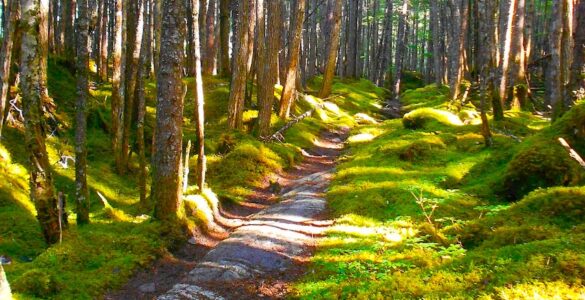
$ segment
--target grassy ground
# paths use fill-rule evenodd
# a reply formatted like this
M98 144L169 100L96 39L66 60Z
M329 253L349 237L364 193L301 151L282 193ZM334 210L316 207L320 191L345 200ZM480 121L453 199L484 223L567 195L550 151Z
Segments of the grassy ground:
M320 244L306 276L297 284L294 296L303 299L474 298L495 299L542 298L572 299L585 297L585 251L583 239L585 232L585 189L582 185L584 173L554 139L563 135L578 149L583 150L583 104L576 107L554 126L549 127L547 120L521 112L506 112L506 121L492 123L492 128L503 134L496 134L494 147L485 149L479 127L480 121L472 104L465 105L460 114L451 114L447 100L448 88L428 87L405 92L402 100L408 113L404 118L356 128L349 140L350 151L339 166L328 197L332 214L337 221Z
M70 228L64 232L63 243L46 248L36 219L34 207L28 197L27 155L22 140L23 134L20 126L8 126L0 146L0 249L0 255L7 255L13 259L13 263L4 267L17 299L87 299L98 298L106 292L122 285L137 268L145 267L154 259L186 239L180 230L163 228L149 217L150 210L138 204L137 178L132 175L120 176L115 174L109 136L111 85L98 85L93 89L89 107L88 152L89 165L88 176L92 203L91 212L92 224L81 227L76 227L73 203L68 204ZM295 115L322 105L313 116L296 125L285 134L286 142L265 144L256 140L251 134L257 112L252 109L245 111L245 122L248 128L245 132L227 131L226 126L226 115L229 86L227 80L211 77L205 79L206 111L206 150L209 155L209 190L205 193L208 200L216 195L223 201L241 201L273 174L299 162L301 148L310 147L319 132L329 126L356 125L355 112L375 112L379 107L377 100L383 98L384 91L365 81L335 82L334 95L325 106L323 100L312 96L302 97L295 109ZM73 156L73 121L75 94L75 79L64 65L52 59L49 66L49 92L56 102L56 124L61 129L47 139L50 162L57 162L62 154ZM71 162L67 169L54 165L56 189L64 193L71 203L74 193L74 171ZM194 140L192 79L185 79L189 87L185 109L185 141ZM154 82L149 82L147 91L148 101L146 124L146 136L151 137L155 117ZM97 197L99 191L109 201L110 207L105 207ZM318 78L309 84L309 94L321 84ZM188 222L200 224L196 218L205 218L204 214L198 214ZM274 131L284 124L273 117ZM134 154L130 163L131 169L137 168L137 160ZM199 193L192 186L188 193ZM195 167L196 156L189 162ZM146 145L152 144L148 137Z

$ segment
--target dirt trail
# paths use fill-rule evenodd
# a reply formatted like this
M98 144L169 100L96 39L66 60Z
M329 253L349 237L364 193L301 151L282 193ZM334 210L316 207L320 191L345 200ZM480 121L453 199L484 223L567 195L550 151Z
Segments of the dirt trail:
M243 218L240 226L233 229L227 238L219 242L212 249L190 246L200 250L184 249L183 256L191 253L197 258L183 263L170 261L159 263L159 272L156 266L152 269L157 275L141 274L134 279L122 290L108 299L229 299L277 299L285 297L290 282L302 274L305 263L312 253L316 240L332 222L323 220L326 208L325 192L329 184L336 159L341 153L349 129L345 128L340 130L324 132L315 143L315 147L303 153L305 157L304 162L289 172L281 176L280 183L283 187L279 197L281 201L275 204L269 205L266 199L249 199L252 206L262 210ZM244 204L243 208L232 208L225 216L238 216L250 212L249 205ZM261 191L258 198L263 198L262 193Z

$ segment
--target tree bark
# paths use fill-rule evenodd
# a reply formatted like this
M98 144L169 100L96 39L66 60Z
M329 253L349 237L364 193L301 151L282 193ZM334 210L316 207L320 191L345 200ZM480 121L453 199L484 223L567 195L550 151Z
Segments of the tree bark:
M200 48L201 48L199 32L200 33L198 22L194 22L194 52L195 74L195 84L196 88L195 95L195 113L198 155L197 174L197 182L200 192L203 192L205 180L206 166L206 160L204 148L205 137L204 134L204 100L203 83L201 63L201 53ZM193 14L196 21L199 16L199 11L197 3L197 0L193 0ZM188 165L188 160L184 162Z
M76 23L77 35L76 39L77 47L76 73L77 79L76 123L75 136L75 174L76 190L77 224L86 224L90 221L89 217L90 201L87 183L87 149L86 145L87 133L87 103L89 95L89 17L88 0L77 0L77 18Z
M230 91L228 107L228 126L233 129L241 129L243 125L242 120L244 105L244 97L247 74L248 47L249 31L247 30L249 6L247 1L239 2L238 26L236 45Z
M319 92L319 98L326 98L331 94L332 88L333 80L337 63L337 57L340 45L340 32L341 20L342 0L334 0L334 4L330 6L330 10L328 13L328 18L330 26L329 33L330 38L329 43L329 48L325 70L323 77L323 85Z
M570 76L571 78L569 85L569 90L572 94L569 95L568 103L572 105L577 98L585 98L585 1L581 0L576 9L576 30L574 33L573 59Z
M203 75L212 75L214 71L216 54L215 35L215 20L216 0L209 0L209 7L207 11L206 26L206 54L204 58L203 69Z
M152 197L155 203L154 215L156 219L167 221L175 220L182 197L181 180L182 133L183 117L184 93L185 88L182 81L183 57L183 43L185 39L185 18L184 6L181 0L162 0L162 13L160 67L157 80L157 108L154 150L152 189Z
M396 53L395 56L395 77L393 87L393 95L395 99L399 99L401 86L401 80L404 63L404 58L406 54L407 48L407 42L406 23L408 12L409 0L403 0L403 2L400 14L398 26Z
M304 20L306 0L297 0L296 14L295 16L294 25L290 34L289 45L288 66L286 70L286 79L280 101L280 106L279 117L283 119L288 119L293 104L296 91L297 72L299 64L299 57L300 45L302 37L302 28Z
M123 11L122 0L115 0L115 7L114 11L115 15L114 21L113 36L112 69L112 99L111 103L112 119L112 148L114 153L116 168L118 169L122 164L121 150L122 146L123 130L123 118L124 108L123 104L124 94L124 89L122 85L123 80L122 73L123 68L121 59L122 57L122 33Z
M151 10L150 4L150 0L146 0L143 15L144 20L143 25L143 37L138 68L137 97L137 106L136 135L139 160L139 188L140 202L143 207L147 207L147 178L148 174L147 165L145 145L145 137L144 128L146 109L145 88L145 84L150 72L150 64L148 60L151 50L151 40L150 19L147 12Z
M270 130L272 111L274 100L274 88L277 78L277 66L279 42L280 23L282 22L281 15L281 1L277 0L267 0L268 22L267 26L265 25L264 8L264 0L257 0L258 6L258 10L257 14L258 18L257 30L258 48L258 101L259 105L258 128L258 135L261 139L270 135Z
M2 136L2 131L5 120L6 106L10 85L9 80L11 76L11 67L13 63L12 58L14 42L18 28L18 21L20 17L19 4L19 0L12 0L10 5L9 18L7 22L7 26L5 29L5 33L0 54L0 60L2 64L0 71L0 139Z
M42 65L47 60L41 56L46 55L47 40L45 35L41 33L47 27L47 11L46 2L39 0L21 0L22 16L21 28L22 32L21 58L20 65L20 84L25 122L25 142L29 155L29 180L31 192L30 194L31 200L35 205L38 219L42 229L44 238L48 245L59 241L59 228L57 202L51 171L51 166L49 161L45 143L45 134L43 125L42 100L42 95L44 87L42 83L43 72L46 67Z
M230 21L230 0L220 0L220 65L221 69L220 74L221 76L226 77L231 74L230 62L229 49L229 43Z

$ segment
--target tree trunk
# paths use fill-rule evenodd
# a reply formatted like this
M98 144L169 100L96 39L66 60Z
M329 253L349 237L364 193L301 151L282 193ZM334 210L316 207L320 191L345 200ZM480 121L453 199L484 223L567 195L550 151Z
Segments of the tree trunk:
M357 13L358 15L358 4L359 0L349 0L348 18L347 33L347 48L346 69L345 76L351 78L357 78L356 59L357 54L358 22Z
M396 53L395 56L395 75L393 87L393 95L395 99L399 99L401 86L401 80L404 63L404 59L406 54L407 48L406 19L407 21L409 0L403 0L403 4L401 9L398 26Z
M86 145L87 127L87 103L89 95L89 17L88 0L77 0L77 19L75 23L77 31L76 41L77 45L77 58L76 63L77 89L75 143L75 176L76 188L77 224L86 224L90 221L89 217L90 201L87 183L87 149Z
M559 117L565 109L563 101L564 89L563 83L564 79L562 78L563 72L562 46L563 30L564 32L563 23L564 11L566 10L567 0L554 1L551 17L551 24L549 41L550 45L551 60L546 75L546 81L548 81L550 85L550 89L548 91L548 101L552 107L553 111L553 120Z
M258 18L257 30L258 48L258 101L259 105L258 128L258 135L261 139L270 135L270 130L273 102L274 104L274 87L276 80L278 54L280 25L282 21L281 14L281 1L275 0L268 0L268 22L267 26L268 30L266 30L263 4L264 0L257 0L258 4L258 10L257 14Z
M441 40L440 32L439 15L438 0L430 0L431 33L433 44L432 53L434 72L435 78L435 82L437 86L441 86L444 82L443 81L443 76L444 72L442 69L442 65L441 60L442 56L440 44L440 38Z
M137 95L137 118L136 122L137 142L139 161L139 188L140 202L143 207L147 207L147 178L148 174L147 165L145 145L145 139L144 126L146 110L145 88L145 84L150 72L150 64L148 60L151 50L151 40L150 19L147 12L153 7L150 7L150 0L146 0L143 15L144 20L143 25L143 37L138 68Z
M113 33L112 71L112 99L111 103L112 119L112 148L114 153L116 168L120 168L122 161L121 153L123 133L123 116L124 110L123 106L124 90L122 86L122 72L123 68L121 59L122 57L122 25L123 13L122 0L115 0L115 13Z
M231 74L229 50L229 43L230 21L230 0L220 0L220 64L221 69L220 76L226 77Z
M195 74L195 84L196 88L195 95L195 113L198 155L197 174L197 182L200 192L203 192L205 180L206 166L206 159L204 149L204 100L203 83L201 63L201 53L200 48L201 48L199 32L200 33L198 22L194 22L194 52ZM193 0L193 15L195 20L197 20L199 16L199 8L198 10L197 0ZM187 160L184 164L188 164Z
M585 98L585 1L581 0L576 9L577 18L574 35L573 62L572 61L569 87L569 91L576 94L569 95L568 104L572 105L577 98Z
M228 107L228 126L233 129L241 129L243 125L242 120L244 105L244 97L247 74L248 46L249 31L247 30L248 24L249 3L247 1L239 2L238 26L233 68Z
M296 92L296 86L297 72L299 64L299 57L300 45L302 37L302 28L304 20L306 0L297 0L296 15L295 14L294 26L291 26L292 31L290 32L289 45L289 53L288 66L286 70L286 79L280 101L280 106L279 117L286 120L290 114Z
M507 12L504 16L506 17L503 23L503 39L500 40L504 43L500 46L502 47L500 63L500 76L499 97L501 102L501 106L505 109L505 104L507 97L507 89L509 72L510 58L512 40L513 36L512 37L514 23L514 19L516 12L516 0L505 0L509 2L508 6L503 5L507 8Z
M0 135L0 139L2 136L2 131L5 120L6 106L10 85L9 78L10 80L11 74L12 58L14 42L18 25L18 21L20 17L19 4L19 0L12 0L10 7L8 25L5 29L5 33L6 33L2 42L2 48L0 54L0 60L2 64L0 71Z
M160 220L171 221L177 218L178 209L182 198L181 177L182 135L184 92L185 88L182 81L183 57L183 43L185 39L185 14L182 0L162 0L162 13L160 67L157 80L157 108L154 150L152 192L152 197L155 203L154 217Z
M209 0L209 7L207 11L206 26L206 54L204 58L203 69L203 74L208 75L212 75L214 71L215 61L216 56L215 33L215 20L216 0Z
M44 49L47 45L46 35L40 33L46 29L47 11L46 2L39 0L21 0L22 16L21 26L22 32L21 58L20 65L20 85L25 123L25 142L29 155L30 162L29 166L30 197L35 206L45 241L49 244L53 244L59 240L59 228L57 202L50 165L45 143L45 134L43 125L42 100L41 95L43 91L42 81L43 73L46 67L42 65L47 59L41 57L47 53Z
M325 70L323 77L323 85L319 92L319 98L327 98L331 94L334 75L335 75L335 70L337 63L337 57L340 44L340 30L341 20L342 0L334 0L334 4L330 6L330 10L327 17L329 21L330 28L328 33L330 37L329 43L329 48Z

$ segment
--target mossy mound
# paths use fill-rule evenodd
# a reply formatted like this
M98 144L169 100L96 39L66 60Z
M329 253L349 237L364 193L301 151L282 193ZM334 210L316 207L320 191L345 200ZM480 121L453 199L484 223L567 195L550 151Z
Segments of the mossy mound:
M565 138L575 150L581 153L585 153L585 105L581 104L576 106L550 127L525 141L507 167L502 180L501 185L498 189L499 194L510 201L516 200L536 189L557 186L574 186L585 182L585 170L574 160L570 157L566 150L559 143L557 139L561 137Z
M465 125L461 121L458 116L448 111L431 108L422 108L413 111L407 114L403 117L402 122L405 128L412 129L422 129L426 128L430 129L441 125L446 126L460 126Z
M432 139L428 139L414 142L405 147L399 151L399 159L406 161L415 161L419 159L424 158L430 157L434 155L440 155L440 151L446 149L447 147L441 139L437 137L438 138Z
M486 207L487 214L484 218L467 223L459 237L462 243L468 248L478 247L493 248L526 243L534 241L558 238L562 233L574 230L585 222L585 187L572 187L566 188L558 187L545 190L540 190L533 192L523 199L508 208L504 206Z
M424 77L421 73L413 71L403 71L402 73L401 84L401 92L412 90L424 87L425 85Z
M400 97L400 101L403 106L403 110L410 111L418 108L427 107L432 107L434 108L443 107L448 100L449 90L448 86L442 86L438 88L435 84L427 85L427 86L412 90L405 91Z

